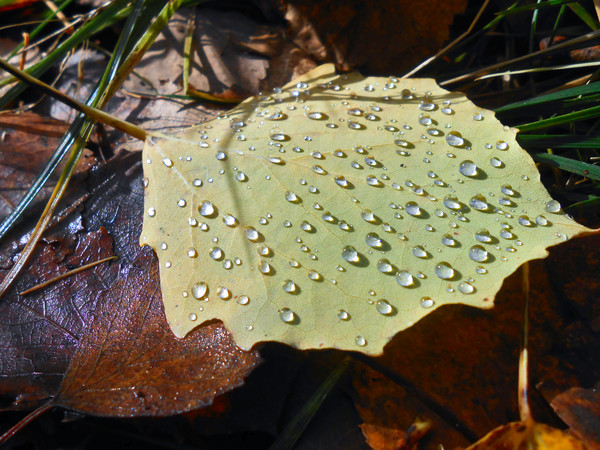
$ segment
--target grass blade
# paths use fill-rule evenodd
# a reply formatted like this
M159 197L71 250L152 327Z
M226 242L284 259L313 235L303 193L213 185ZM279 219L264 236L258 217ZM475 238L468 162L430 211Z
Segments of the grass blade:
M600 167L592 164L557 155L545 153L542 153L533 155L534 161L539 162L573 173L589 178L600 181Z

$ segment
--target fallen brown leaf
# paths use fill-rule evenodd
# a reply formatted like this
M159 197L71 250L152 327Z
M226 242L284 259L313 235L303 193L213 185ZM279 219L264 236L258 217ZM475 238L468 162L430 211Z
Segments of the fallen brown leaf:
M551 405L556 412L565 423L570 426L573 434L587 444L591 448L600 448L600 392L596 389L571 388L567 391L559 395L552 400Z

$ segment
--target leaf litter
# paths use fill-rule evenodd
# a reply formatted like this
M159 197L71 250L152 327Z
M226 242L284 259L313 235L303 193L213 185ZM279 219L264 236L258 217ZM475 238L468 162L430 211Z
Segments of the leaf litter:
M332 65L323 65L271 94L252 98L214 120L170 136L150 134L143 153L145 196L144 226L139 243L151 245L159 256L161 283L167 318L175 335L182 337L198 325L214 318L222 320L240 347L248 350L257 342L275 340L303 349L331 347L380 355L386 342L443 304L459 303L489 309L503 280L526 261L547 256L546 248L590 230L573 221L548 194L530 157L515 141L516 130L501 126L490 111L475 107L463 94L446 92L429 79L366 78L358 74L336 75Z

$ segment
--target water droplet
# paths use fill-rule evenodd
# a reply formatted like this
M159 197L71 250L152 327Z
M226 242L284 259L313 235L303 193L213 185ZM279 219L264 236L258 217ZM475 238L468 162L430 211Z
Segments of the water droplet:
M235 177L237 181L243 182L248 180L248 178L245 173L240 171L241 172L236 173Z
M269 275L273 273L274 272L272 267L269 263L265 261L261 261L259 265L259 269L262 274Z
M260 236L259 232L253 227L246 227L244 230L245 237L249 240L254 242L259 240Z
M316 112L309 112L307 115L308 118L314 120L324 120L326 117L323 113L314 111Z
M211 217L216 214L216 209L212 203L213 202L207 201L203 201L200 205L199 210L200 214L205 217Z
M481 242L488 243L492 242L493 239L490 234L488 230L484 229L481 229L475 233L475 237L477 241Z
M364 220L370 223L376 223L377 221L376 217L371 210L367 209L361 212L361 216L363 219Z
M434 307L434 301L429 297L422 297L420 302L420 306L424 308L431 308L433 305Z
M422 246L415 246L412 251L414 256L418 257L419 258L427 258L428 254L424 249Z
M384 315L388 315L392 313L393 313L394 309L389 303L387 300L381 299L383 300L379 300L376 304L376 309L380 314Z
M518 223L523 226L529 227L533 225L533 224L527 215L523 215L518 218Z
M314 231L314 227L309 223L305 221L303 221L302 223L301 221L300 227L303 231L310 232Z
M489 255L486 249L480 245L475 245L470 248L469 252L469 256L473 261L480 262L484 262L488 259Z
M366 236L365 240L366 244L373 248L377 248L377 249L382 247L383 243L381 239L377 234L378 233L368 233Z
M436 105L434 103L426 101L422 102L424 103L419 104L419 109L425 111L432 111L436 109Z
M464 294L470 294L474 292L475 288L470 283L465 281L461 281L458 285L457 287L460 292Z
M197 252L194 248L190 248L189 250L188 248L187 255L191 258L195 258L197 256Z
M335 183L340 186L346 188L349 186L349 182L347 180L344 176L336 176L334 179Z
M224 254L222 250L218 247L214 247L210 250L209 254L211 258L217 261L221 260L223 258Z
M286 191L285 195L285 199L289 202L293 203L297 203L299 202L299 198L295 193L288 191Z
M498 168L502 168L504 165L503 161L495 157L492 157L490 160L490 165L493 167Z
M298 261L294 260L290 260L289 263L290 267L294 268L298 268L300 267L300 263Z
M197 284L192 287L192 293L193 297L199 300L205 297L208 293L208 286L206 283L202 282Z
M351 263L356 263L360 261L360 258L358 253L354 247L350 246L345 246L342 251L342 258L347 261Z
M237 226L238 222L238 220L233 216L229 214L226 214L223 216L223 220L224 224L230 227L234 227Z
M193 186L197 187L201 187L203 184L202 180L200 179L194 179L192 182Z
M393 272L394 269L392 265L389 260L385 259L381 259L378 263L377 267L380 272L388 274Z
M509 196L513 196L515 195L515 191L513 189L510 185L503 185L501 188L501 192Z
M355 337L355 344L358 346L362 347L366 346L367 342L365 338L361 335L359 335Z
M453 196L448 196L444 198L443 203L446 207L452 210L460 210L461 206L457 198Z
M537 216L535 220L538 225L542 226L546 226L548 225L548 221L544 216L540 215L541 216Z
M484 211L488 210L490 206L487 202L486 198L482 195L481 194L477 194L470 200L469 205L474 209L480 211Z
M443 107L441 110L442 113L447 115L451 115L454 114L454 110L452 108L448 107Z
M473 120L478 121L482 121L483 119L483 115L481 113L477 113L473 115Z
M292 323L295 319L295 313L291 310L288 308L284 308L279 311L279 315L281 320L286 323Z
M222 151L220 151L216 153L216 159L222 161L226 159L226 154Z
M478 168L477 167L473 162L469 160L465 160L460 164L459 168L459 172L463 175L468 177L472 177L476 176L478 172Z
M156 211L154 207L149 207L147 213L149 217L155 217L156 213Z
M314 165L313 168L312 168L315 173L323 175L328 173L319 165Z
M224 287L220 287L217 292L218 297L222 299L223 300L227 300L231 297L231 293L228 288Z
M404 287L410 287L414 285L415 284L413 276L409 272L405 270L400 270L396 275L396 280L398 284Z
M348 313L344 310L339 310L337 314L337 318L340 320L345 320L343 321L349 320L350 317Z
M249 304L250 300L248 296L244 295L242 295L237 299L237 303L241 305L245 305Z
M293 281L288 279L289 280L284 281L283 286L283 290L288 293L293 293L297 292L298 288L298 286Z
M314 281L318 281L322 280L322 276L317 272L313 270L312 270L308 272L308 278Z
M508 149L508 143L502 140L501 140L496 143L496 149L500 150L504 150Z
M454 269L446 262L440 262L442 263L437 264L434 269L435 273L439 278L444 279L450 279L454 277L455 273Z
M462 137L460 133L456 131L450 131L446 136L446 141L450 146L455 147L461 147L465 145L465 141Z
M412 216L419 217L422 213L421 209L419 206L416 202L407 202L405 206L405 211Z
M382 184L376 177L372 176L367 176L366 179L368 185L373 186L382 186Z
M484 274L488 273L488 270L482 266L477 266L476 268L476 272L479 274Z
M502 229L500 232L500 237L501 237L505 239L512 239L514 238L514 234L508 230L506 229Z
M223 268L227 270L231 269L233 266L233 264L231 260L227 259L223 261Z
M280 165L286 164L285 163L285 162L282 158L274 156L270 156L266 159L273 164Z
M559 202L555 200L551 200L545 205L545 210L550 213L557 213L561 210L561 206Z
M401 147L405 147L405 148L409 146L410 145L409 142L403 139L397 139L393 141L395 144Z
M162 159L163 163L166 167L170 168L174 165L173 164L172 160L166 157Z

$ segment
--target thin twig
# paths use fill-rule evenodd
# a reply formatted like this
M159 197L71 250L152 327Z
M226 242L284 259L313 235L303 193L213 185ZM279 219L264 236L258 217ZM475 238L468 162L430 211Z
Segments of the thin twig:
M107 261L117 259L119 258L115 255L84 265L57 276L47 281L34 286L19 293L19 295L23 296L48 286L56 282L66 278L70 276L81 272L96 266Z
M11 438L22 429L31 422L35 419L43 414L49 410L54 406L51 401L42 405L30 413L22 419L16 424L0 436L0 445L1 445Z

